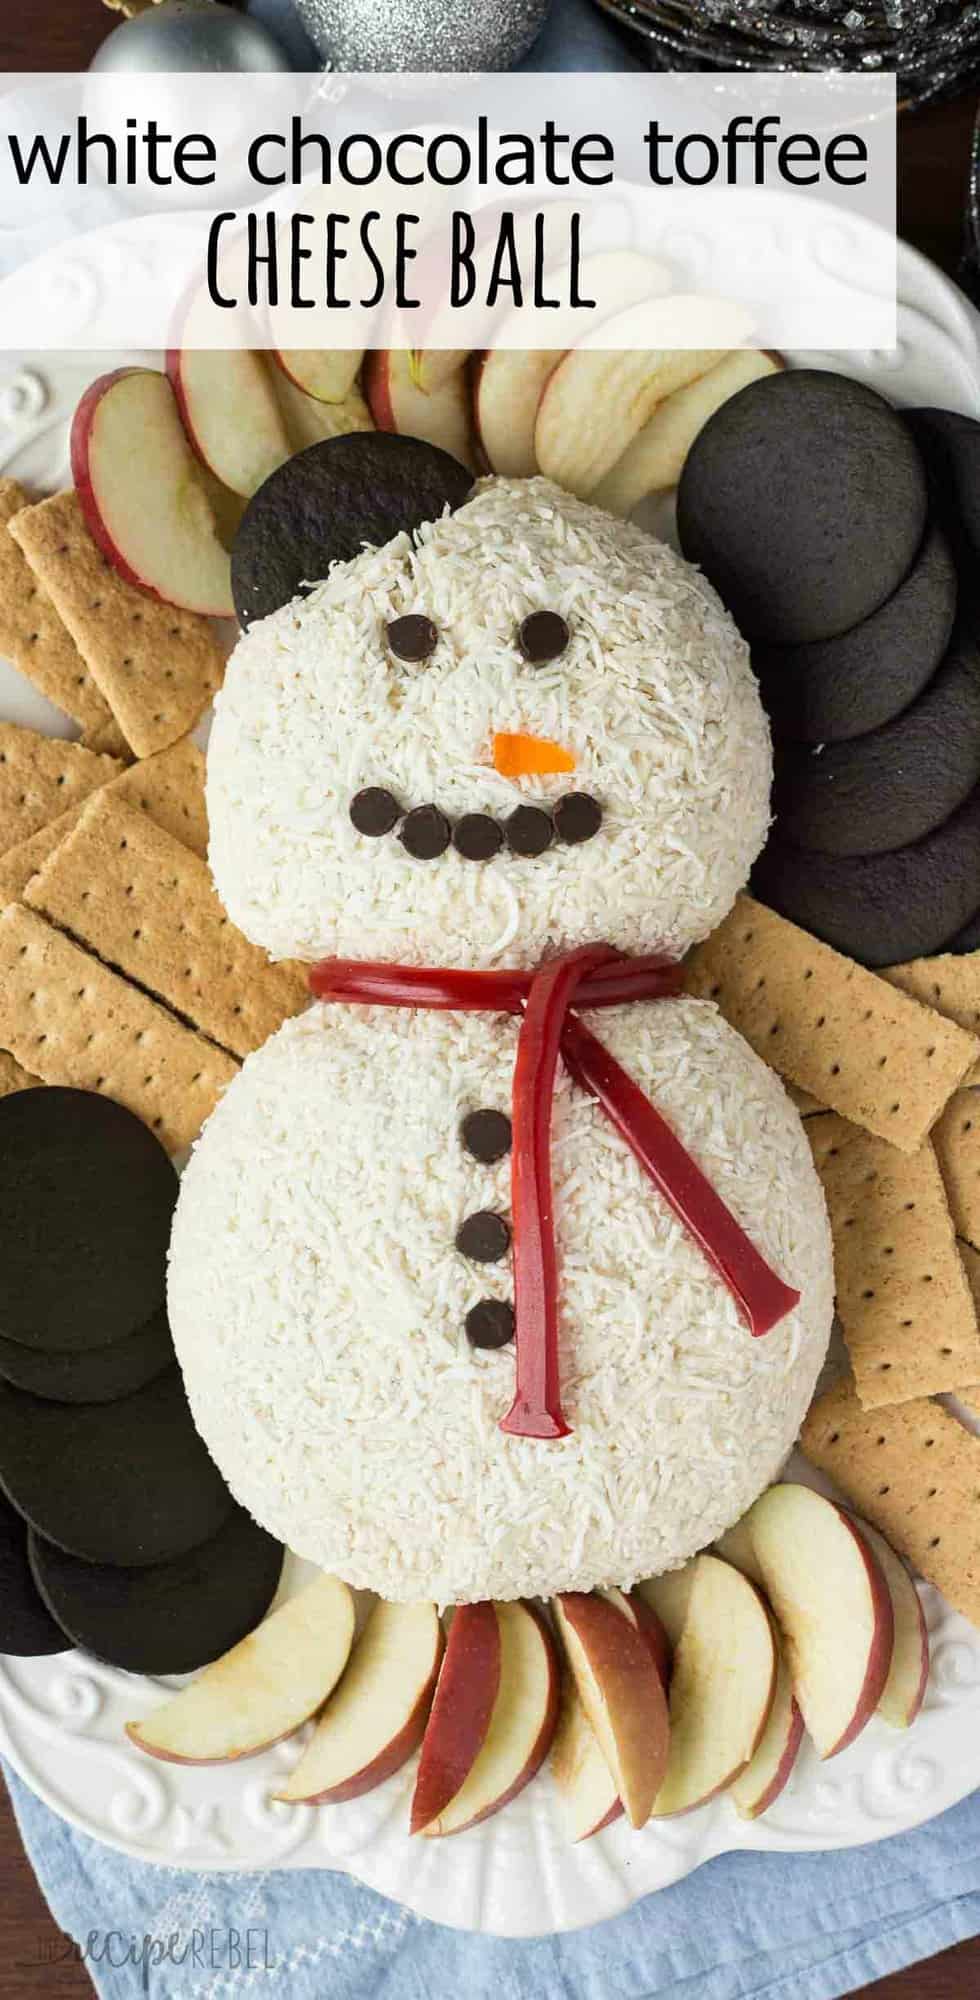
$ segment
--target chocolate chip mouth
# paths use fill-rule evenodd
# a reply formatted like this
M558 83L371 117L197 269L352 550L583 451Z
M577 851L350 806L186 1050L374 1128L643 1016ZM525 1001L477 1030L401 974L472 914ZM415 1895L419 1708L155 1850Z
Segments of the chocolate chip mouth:
M512 853L529 859L544 853L555 842L577 846L594 837L602 826L602 807L589 793L572 792L559 799L551 810L521 803L501 822L488 813L468 812L453 823L434 803L403 810L393 793L382 787L368 787L356 793L349 806L350 822L363 837L376 838L395 832L403 847L416 859L436 859L452 845L462 858L475 861L489 860L506 846Z

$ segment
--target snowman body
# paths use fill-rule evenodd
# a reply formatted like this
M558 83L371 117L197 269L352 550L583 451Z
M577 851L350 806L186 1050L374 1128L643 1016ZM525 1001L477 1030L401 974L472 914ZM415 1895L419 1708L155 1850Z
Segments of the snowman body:
M777 1473L797 1433L826 1352L834 1300L826 1210L799 1119L777 1079L707 1003L673 997L582 1015L667 1120L744 1230L801 1300L763 1339L752 1339L735 1301L598 1105L560 1069L552 1109L554 1228L560 1275L559 1369L570 1436L543 1441L501 1431L514 1391L514 1344L476 1346L466 1332L474 1306L513 1301L509 1152L479 1157L465 1138L473 1112L510 1113L519 1021L510 1015L315 1003L248 1060L206 1128L184 1177L172 1241L169 1312L195 1418L238 1500L300 1555L386 1597L463 1603L622 1584L674 1567L723 1532ZM535 967L558 951L602 938L622 951L683 951L726 913L765 834L770 746L743 644L707 584L667 549L543 483L486 481L459 512L334 569L324 584L250 630L231 663L208 763L213 868L230 916L277 957L332 955L463 968ZM586 839L470 859L452 844L421 858L389 830L360 832L350 806L366 788L385 792L404 813L435 804L451 826L473 813L503 826L523 803L551 813L572 789L598 803L602 821ZM575 770L514 779L495 767L499 731L570 752ZM559 656L528 661L516 636L529 614L559 612L568 636ZM437 645L412 666L391 657L385 638L400 617L426 616ZM488 1244L465 1228L476 1216L497 1220Z
M803 1303L764 1338L753 1341L732 1298L593 1101L561 1075L555 1097L552 1150L561 1281L561 1378L570 1436L556 1443L505 1435L499 1427L513 1396L515 1345L475 1350L464 1332L467 1313L480 1299L513 1297L511 1258L479 1264L455 1248L460 1225L476 1212L509 1214L509 1157L490 1166L468 1153L461 1130L470 1111L509 1108L518 1025L508 1017L358 1007L312 1008L251 1058L211 1122L185 1176L174 1239L171 1314L196 1420L239 1500L302 1556L390 1598L476 1601L628 1583L675 1565L722 1533L777 1473L810 1401L826 1347L832 1300L825 1215L803 1130L777 1079L707 1004L687 998L601 1011L584 1017L654 1100L767 1258L803 1292Z

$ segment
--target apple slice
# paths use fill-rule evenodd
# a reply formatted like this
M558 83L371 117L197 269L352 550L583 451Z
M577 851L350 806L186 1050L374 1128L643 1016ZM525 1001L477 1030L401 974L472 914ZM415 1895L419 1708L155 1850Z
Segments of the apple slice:
M640 1586L640 1593L659 1615L674 1651L670 1695L670 1752L665 1776L653 1808L654 1818L688 1812L725 1790L756 1753L768 1720L775 1690L777 1666L776 1645L768 1613L757 1591L740 1573L712 1555L700 1555L682 1569Z
M592 1836L621 1815L624 1810L612 1776L593 1729L587 1717L570 1670L563 1675L561 1707L551 1762L552 1773L562 1798L570 1836L575 1842ZM666 1696L669 1688L671 1658L669 1641L659 1617L638 1593L627 1593L612 1586L597 1593L627 1618L644 1638Z
M351 1650L355 1620L353 1599L347 1585L325 1574L275 1611L251 1634L143 1722L126 1723L126 1734L134 1744L160 1760L187 1765L230 1761L253 1755L292 1734L320 1708L343 1673Z
M371 353L366 362L364 380L365 393L374 422L380 430L413 437L443 448L463 464L472 464L472 438L469 393L465 372L460 370L430 396L419 389L412 375L410 351L384 348Z
M355 385L343 400L332 402L317 401L296 387L279 368L271 371L273 387L293 448L298 451L337 436L357 432L369 432L375 429L373 418L359 388Z
M400 1769L422 1740L442 1657L442 1631L434 1604L378 1602L372 1611L345 1673L323 1712L306 1752L274 1798L290 1802L326 1803L352 1800L372 1790Z
M665 1627L653 1607L638 1591L627 1593L616 1587L608 1587L597 1593L617 1608L633 1622L645 1640L665 1694L669 1694L672 1663L672 1649Z
M894 1623L894 1644L890 1671L876 1713L891 1726L904 1729L910 1727L921 1711L928 1684L930 1668L930 1648L928 1630L918 1592L904 1563L878 1531L862 1518L856 1524L880 1566L891 1597Z
M639 1827L646 1822L666 1770L669 1732L667 1701L647 1640L636 1623L601 1595L566 1593L555 1600L555 1614L585 1714L591 1725L631 1824Z
M433 395L444 387L451 378L460 372L469 357L469 349L431 348L408 350L410 370L414 385L424 395Z
M535 453L541 472L581 498L589 498L649 420L657 403L703 375L744 339L750 322L742 309L693 295L676 295L635 306L609 320L566 355L545 386L535 427ZM710 348L700 344L710 336L718 342Z
M536 1775L553 1742L557 1722L559 1679L554 1643L543 1618L530 1604L514 1601L493 1605L499 1636L499 1681L488 1729L461 1786L443 1809L419 1828L427 1839L452 1835L482 1822L514 1799Z
M820 1758L830 1758L851 1744L874 1714L889 1679L894 1643L894 1618L891 1597L880 1565L856 1523L832 1501L800 1483L784 1483L768 1488L744 1519L782 1637L796 1698Z
M777 1672L775 1692L769 1718L755 1754L731 1787L730 1796L740 1816L752 1820L764 1814L784 1790L794 1769L804 1735L803 1717L793 1695L790 1672L777 1641Z
M422 1747L411 1812L411 1833L421 1832L446 1809L460 1791L479 1754L489 1730L501 1678L501 1634L493 1603L481 1602L456 1607L452 1617L443 1662Z
M572 1672L566 1668L562 1680L558 1722L551 1755L550 1769L561 1798L563 1815L569 1838L575 1842L588 1839L622 1816L623 1808L614 1779L583 1707Z
M230 551L241 524L247 503L242 496L229 490L213 475L207 467L202 464L197 466L196 471L213 516L216 531L223 546Z
M532 477L538 470L534 446L535 426L543 388L563 356L563 349L526 351L499 348L484 352L476 362L473 383L474 419L478 438L492 472L504 477Z
M710 417L728 400L753 381L778 371L783 364L773 355L757 350L734 350L684 388L677 389L656 405L647 423L594 490L594 503L625 519L646 496L677 486L690 447Z
M207 492L183 428L171 386L164 374L134 367L99 377L81 399L70 432L72 473L88 529L106 559L128 582L179 608L214 616L234 616L229 557L219 538Z
M167 370L187 436L201 461L230 490L248 499L291 454L290 440L260 356L247 350L194 349L186 346L168 351Z
M342 403L354 387L363 357L363 350L292 349L275 351L275 359L280 369L296 388L317 401L329 404Z
M744 1517L718 1540L713 1551L717 1556L736 1568L764 1593L765 1581L761 1566L756 1555L748 1523L748 1517Z

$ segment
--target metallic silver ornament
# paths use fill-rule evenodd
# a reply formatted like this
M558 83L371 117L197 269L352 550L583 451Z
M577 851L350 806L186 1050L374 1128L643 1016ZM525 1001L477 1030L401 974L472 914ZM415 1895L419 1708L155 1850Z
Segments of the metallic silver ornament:
M95 74L131 73L156 74L198 72L289 72L293 66L281 44L265 27L215 0L164 0L162 5L122 23L103 42L90 67Z
M548 0L470 0L294 0L297 11L323 58L336 70L386 72L409 71L466 72L506 70L516 64L536 40L550 9Z

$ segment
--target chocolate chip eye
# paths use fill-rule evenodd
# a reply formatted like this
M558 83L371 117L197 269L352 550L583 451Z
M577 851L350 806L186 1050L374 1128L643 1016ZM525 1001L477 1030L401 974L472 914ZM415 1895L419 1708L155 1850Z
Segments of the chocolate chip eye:
M437 628L429 618L420 614L410 614L398 618L388 623L386 633L389 649L397 659L410 663L418 663L430 657L435 650L438 642Z
M567 621L559 614L545 609L528 615L522 622L518 630L517 639L518 646L524 658L531 664L546 664L563 653L569 642L570 632Z

